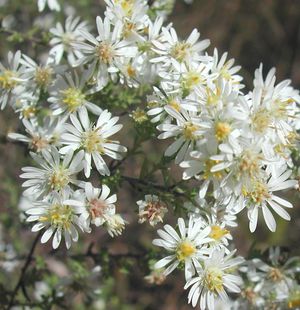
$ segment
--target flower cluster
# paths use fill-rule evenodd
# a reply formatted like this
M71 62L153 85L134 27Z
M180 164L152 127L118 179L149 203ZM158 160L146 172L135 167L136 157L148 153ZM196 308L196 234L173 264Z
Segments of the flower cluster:
M199 303L201 309L213 309L219 299L228 302L228 293L243 293L236 299L237 309L247 303L260 307L265 305L271 295L279 302L286 300L294 304L300 300L293 296L300 293L290 288L299 287L294 278L295 271L288 261L279 267L277 250L271 253L271 266L257 259L243 263L241 256L235 257L230 228L238 226L237 214L247 209L250 232L256 231L260 212L267 226L272 232L276 230L274 212L285 220L291 220L286 208L294 207L277 192L298 188L297 169L292 156L297 147L300 97L298 91L292 88L290 79L276 84L275 70L271 69L264 79L262 64L255 72L252 91L246 92L239 73L240 67L216 50L210 55L205 51L210 43L208 39L200 40L200 33L195 28L185 41L179 38L172 24L164 24L165 17L158 5L168 1L155 1L151 8L156 16L149 15L149 6L145 0L105 0L107 5L104 17L96 17L96 32L78 17L68 17L64 25L58 23L50 31L51 37L48 59L41 65L19 51L8 54L7 64L0 64L0 109L10 106L19 115L26 133L9 133L8 138L27 144L35 165L22 168L24 194L32 205L26 212L28 222L34 222L32 231L44 230L40 242L45 243L53 236L52 245L55 250L64 238L67 249L79 239L78 230L90 234L92 225L105 227L111 236L121 235L126 222L116 210L117 197L102 180L114 173L115 162L123 159L128 149L112 137L122 129L119 117L114 115L95 98L111 83L132 89L151 85L152 93L147 96L147 111L137 109L131 116L138 124L150 119L159 132L158 139L172 139L163 155L172 159L182 170L182 180L187 183L190 178L196 184L197 198L185 203L181 211L188 219L179 218L177 224L179 232L168 224L158 231L159 239L154 239L153 244L166 250L169 254L155 264L152 277L148 278L151 283L159 282L178 267L184 269L186 282L185 289L189 288L188 302L195 306ZM161 197L151 194L138 201L140 224L148 221L151 226L159 225L170 208ZM38 1L40 12L48 5L50 9L60 10L57 0ZM92 183L95 173L102 183L96 187ZM240 273L246 274L244 285ZM272 286L276 282L275 294Z

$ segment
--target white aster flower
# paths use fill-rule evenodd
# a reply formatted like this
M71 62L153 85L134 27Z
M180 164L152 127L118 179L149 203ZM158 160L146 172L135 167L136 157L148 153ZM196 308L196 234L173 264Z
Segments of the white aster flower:
M17 99L13 96L19 94L23 91L22 83L24 80L22 76L22 69L20 65L21 53L22 52L18 51L14 54L10 51L7 56L8 64L6 68L0 61L0 103L1 101L0 107L2 111L8 103L13 104L13 99Z
M116 65L116 60L123 57L132 58L137 54L137 48L133 46L130 42L126 41L121 38L122 30L122 26L121 22L118 22L113 26L107 17L103 20L98 16L96 20L98 35L96 38L88 32L83 30L80 30L81 35L89 42L78 42L73 44L73 47L77 49L83 53L85 57L81 57L76 63L78 65L85 63L90 63L90 72L95 72L94 76L97 83L97 87L101 88L107 84L109 80L109 73L114 73L118 72Z
M27 219L28 222L37 222L32 228L33 232L39 231L43 229L46 229L41 238L41 243L45 243L53 236L52 246L55 250L59 246L63 235L64 237L66 246L69 250L72 241L77 242L78 240L78 233L75 226L78 226L83 232L88 232L80 221L79 215L84 211L84 208L76 206L71 206L66 202L70 195L70 194L67 190L60 195L53 195L53 197L47 200L41 201L34 203L34 207L26 211L29 216Z
M84 210L81 215L82 220L86 223L87 228L92 224L98 227L102 225L109 220L109 218L115 215L116 210L115 203L117 199L116 193L110 196L110 190L107 185L103 184L101 188L94 188L90 182L85 183L85 188L84 193L81 189L73 195L75 199L66 201L70 206L76 206L84 208Z
M175 160L175 163L178 164L184 160L194 148L195 142L199 139L203 132L203 127L202 129L198 120L197 122L196 114L192 112L189 112L183 109L179 111L169 106L165 106L165 111L176 120L176 124L165 123L157 126L157 130L164 131L157 137L160 139L164 139L172 137L177 137L177 139L167 148L165 152L165 156L171 156L177 153Z
M185 267L185 277L188 281L195 273L195 268L199 267L199 259L203 259L204 256L209 253L206 245L212 240L209 236L211 229L208 227L202 230L191 217L187 226L182 218L178 219L179 234L168 224L164 226L164 230L159 229L157 232L161 239L154 239L153 244L157 246L165 248L172 255L167 256L159 261L155 264L155 269L159 269L168 265L164 272L165 276L169 274L181 263L184 263Z
M70 64L74 65L76 60L84 56L78 49L76 49L71 45L77 42L83 42L84 40L79 31L80 30L88 30L87 21L80 21L80 17L69 16L66 20L64 28L60 23L57 23L55 28L51 28L50 32L54 37L50 41L51 48L49 54L54 55L56 64L60 62L65 52L66 53L67 59Z
M274 211L281 217L286 220L290 221L290 216L284 208L292 208L293 206L290 202L274 194L273 192L294 188L297 184L297 181L289 179L292 173L292 171L283 166L278 169L277 173L269 176L268 180L260 179L255 179L249 180L249 183L244 185L242 189L242 195L237 200L236 207L232 210L237 213L247 206L248 210L249 226L251 232L256 231L259 210L261 210L265 221L268 228L273 232L276 230L276 222L270 208Z
M51 91L48 100L52 105L50 106L53 111L53 115L59 115L61 114L68 115L75 112L79 109L83 107L87 109L94 114L98 115L101 113L102 109L95 104L87 100L87 95L91 93L85 89L86 84L90 77L89 71L85 71L80 73L74 72L74 74L66 73L64 77L60 76L57 78L56 82ZM79 78L79 73L81 76Z
M61 192L66 189L68 189L70 183L78 183L75 178L76 174L83 169L82 161L85 153L82 150L73 157L73 151L71 150L67 152L62 161L58 151L55 147L51 147L50 151L45 149L41 151L41 156L34 153L30 153L33 158L40 167L41 168L31 167L25 167L21 169L24 173L20 175L20 177L28 180L24 182L22 186L28 188L24 191L24 195L36 196L39 197L54 192Z
M66 145L60 149L60 153L65 153L70 150L75 150L82 149L84 153L84 169L86 177L90 176L91 167L92 158L98 171L103 175L109 175L110 172L102 156L105 155L117 160L123 159L120 153L123 153L127 151L126 147L120 145L118 141L108 139L117 132L121 130L123 124L116 124L120 117L112 117L112 114L106 110L101 113L96 123L96 124L91 123L86 110L82 109L78 113L79 120L74 114L70 115L71 124L66 124L66 130L69 132L62 135L62 143Z
M23 119L23 123L25 130L28 135L29 136L17 133L9 133L7 138L14 140L22 142L27 143L29 148L36 152L40 152L44 149L50 149L51 145L56 146L60 146L60 137L64 129L63 125L65 120L58 118L45 117L43 126L39 126L39 125L35 119L31 120Z
M207 309L214 310L215 308L215 302L216 298L221 298L224 302L228 302L228 296L226 290L236 293L240 293L240 286L242 283L242 279L238 276L231 273L234 268L244 261L241 257L232 258L235 252L235 251L224 257L224 250L215 250L210 257L205 259L203 262L203 266L197 269L198 275L187 282L184 288L186 289L191 287L188 296L188 301L194 308L199 301L200 307L203 310Z
M169 66L172 59L174 59L180 63L184 62L188 64L201 60L201 54L209 45L211 41L207 40L198 41L201 34L195 28L186 40L180 41L174 28L173 27L167 28L162 26L162 32L163 38L159 41L154 39L152 42L154 46L153 51L157 53L157 57L152 59L151 62L156 63L162 62L164 65Z

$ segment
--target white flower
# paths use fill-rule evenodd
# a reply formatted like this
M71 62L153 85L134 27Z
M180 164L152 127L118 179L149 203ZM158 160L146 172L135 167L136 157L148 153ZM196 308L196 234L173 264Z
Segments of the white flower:
M59 115L61 114L68 115L75 112L79 109L83 107L87 109L94 114L98 115L101 113L102 109L95 104L87 100L87 95L90 94L90 91L85 90L86 84L90 77L90 71L85 71L80 73L75 72L74 74L66 73L64 77L60 76L57 78L56 82L51 91L48 100L51 104L52 102L51 108L53 111L53 115Z
M81 35L88 41L88 43L82 42L73 43L73 47L77 49L83 53L85 57L81 57L76 63L78 65L85 63L90 63L90 72L95 72L95 78L97 83L97 87L102 87L106 85L109 79L109 73L115 73L119 70L116 67L116 60L123 57L132 58L136 55L137 51L136 47L121 38L122 30L122 26L121 22L118 22L113 26L107 17L103 20L98 16L96 20L98 35L96 38L86 31L80 30Z
M181 263L184 263L185 267L185 276L188 281L195 273L195 268L199 267L199 260L209 253L206 246L212 239L208 237L211 230L209 226L202 230L192 218L189 219L189 223L187 227L183 219L179 217L178 224L180 235L169 225L165 225L163 230L159 229L157 232L161 239L154 239L153 244L157 246L165 248L167 251L171 252L171 255L167 256L159 261L155 264L155 269L159 269L168 265L164 272L165 276L169 274Z
M63 119L57 118L46 117L43 126L39 126L36 120L31 120L23 119L23 124L25 128L26 132L29 136L17 133L9 133L8 136L9 139L15 140L27 143L29 148L35 152L39 152L45 149L50 149L51 145L58 146L60 145L60 136L64 129L63 127L64 121Z
M240 75L236 74L241 68L241 66L234 66L234 59L230 59L226 61L226 60L228 53L224 53L219 60L218 51L215 47L214 51L212 72L217 74L219 78L224 79L229 82L232 86L233 87L238 90L244 87L244 85L240 84L243 79Z
M53 236L52 246L55 250L59 246L63 235L64 237L66 246L69 250L72 240L77 243L78 239L78 233L75 226L77 226L83 231L88 232L80 221L79 216L84 210L84 208L76 206L71 206L66 202L69 197L70 193L67 191L62 193L62 196L56 194L51 198L47 200L36 202L33 207L25 212L30 216L27 219L28 222L37 222L32 228L33 233L42 229L46 229L41 238L41 243L45 243Z
M83 149L85 161L84 162L84 169L86 177L90 177L90 172L92 168L91 164L92 158L98 171L103 175L109 175L110 172L102 156L106 155L114 159L118 160L122 159L121 153L128 151L124 146L120 146L118 141L108 139L117 132L120 131L123 125L119 124L116 124L120 117L110 117L113 115L106 110L101 113L96 123L96 124L91 123L86 110L83 109L78 112L79 119L73 114L69 116L73 125L67 124L66 128L68 132L62 135L62 143L67 145L60 149L60 153L65 153L71 150Z
M49 52L50 55L54 55L56 64L60 63L65 51L67 58L68 62L72 65L74 65L75 61L84 55L77 49L72 46L73 43L85 41L78 30L88 30L87 21L80 21L80 17L69 16L66 20L65 24L65 28L59 23L56 24L56 28L51 28L50 32L54 37L50 41L50 45L54 47L52 47Z
M41 12L45 9L46 5L47 4L50 10L60 11L60 6L57 0L38 0L38 6L39 12Z
M67 203L72 206L76 206L84 208L84 210L81 215L82 220L88 223L85 226L89 227L91 223L98 227L102 225L109 220L109 218L115 215L116 208L114 204L117 200L116 193L110 196L110 190L108 186L104 184L101 188L94 188L90 182L85 183L85 189L83 193L81 190L74 194L74 198L78 198L79 199L68 200Z
M205 259L203 262L203 267L197 268L198 275L187 282L184 288L191 287L188 296L188 301L194 308L199 301L200 309L205 310L205 309L214 310L215 298L220 298L225 302L229 299L226 290L232 292L239 293L242 280L239 276L232 274L231 270L243 262L242 257L232 258L235 252L233 252L226 256L224 256L224 250L215 250L210 257Z
M242 196L237 199L237 204L234 210L237 213L241 211L244 207L248 207L249 228L252 233L256 230L258 218L258 211L262 209L263 216L267 226L273 233L276 229L276 222L269 208L276 212L279 216L286 220L290 221L290 216L284 208L293 208L292 204L284 199L274 194L273 192L279 191L295 187L297 184L297 180L289 180L292 173L291 169L287 171L285 166L278 169L276 174L270 175L268 180L260 179L251 179L247 185L245 184L242 190Z
M139 223L144 223L142 222L149 221L150 226L155 226L158 222L163 222L163 218L165 214L168 210L165 204L160 200L158 196L154 195L145 195L145 200L141 200L137 201L137 205L139 206Z
M166 66L170 65L172 59L174 59L180 63L192 63L201 60L201 52L205 50L209 45L211 41L207 40L198 41L201 34L195 28L186 40L180 41L174 28L172 27L168 29L164 26L162 29L163 38L160 41L156 40L152 41L154 46L153 51L157 53L157 57L152 59L151 62L156 63L161 62Z
M23 54L20 62L24 67L24 77L27 81L26 86L34 92L38 90L42 90L47 91L49 87L53 84L56 73L62 73L64 68L62 67L55 66L54 61L50 54L47 60L45 65L38 65L34 60L27 56Z
M169 106L165 106L165 111L170 115L176 120L176 124L171 124L167 123L163 124L157 126L157 129L164 132L157 137L160 139L165 139L171 137L177 137L177 139L167 148L165 152L165 156L171 156L177 153L175 160L175 163L178 164L187 158L187 157L194 147L195 142L199 139L203 131L200 124L197 120L195 113L186 111L187 110L182 109L179 111Z
M79 152L73 158L73 151L71 150L67 153L66 153L62 161L59 152L54 146L49 151L45 149L41 151L41 156L34 153L30 153L33 158L41 168L31 167L23 167L21 171L25 172L19 176L28 180L24 182L22 186L28 188L24 191L24 195L33 195L39 197L44 194L48 194L52 192L61 192L66 189L68 189L70 183L78 183L75 178L76 174L83 169L82 162L84 155L83 151Z
M21 85L24 80L22 77L22 69L20 65L21 53L22 52L18 51L14 54L10 51L7 56L8 64L6 68L0 61L0 103L1 101L0 107L2 111L8 103L12 104L13 102L14 95L20 94L23 89L22 85Z

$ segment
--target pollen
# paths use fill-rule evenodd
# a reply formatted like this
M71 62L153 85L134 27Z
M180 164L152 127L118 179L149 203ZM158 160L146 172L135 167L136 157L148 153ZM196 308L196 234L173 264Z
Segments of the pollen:
M179 244L179 245L176 252L177 258L179 261L183 261L190 257L196 252L196 248L195 247L190 241L186 240Z
M62 102L67 106L69 112L75 112L79 106L83 105L83 104L85 100L85 96L81 91L81 90L74 88L68 88L68 89L61 91L63 99L62 98Z
M212 227L211 225L211 231L209 235L209 236L217 241L219 241L221 238L229 233L229 231L224 228L221 228L221 227L217 225L213 225Z
M222 141L227 138L231 131L231 127L228 123L224 122L217 122L215 125L215 136L218 141Z
M212 292L218 292L222 290L223 286L223 271L218 268L214 267L210 267L205 271L204 282L205 286Z
M195 125L190 122L185 123L183 133L183 134L186 140L196 140L197 137L195 132L199 129L198 126Z
M104 153L103 143L105 142L105 138L104 140L99 133L99 129L101 128L95 128L83 133L82 140L82 147L89 153L96 152L100 153Z
M17 77L15 72L9 70L5 70L0 76L0 85L2 89L11 90L19 83L14 79Z

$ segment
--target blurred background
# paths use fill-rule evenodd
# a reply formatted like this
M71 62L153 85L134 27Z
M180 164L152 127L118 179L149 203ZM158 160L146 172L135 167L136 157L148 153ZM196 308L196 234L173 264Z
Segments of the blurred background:
M72 290L67 292L71 298L60 307L68 309L120 309L175 310L191 309L187 304L187 295L183 288L184 283L183 274L178 270L160 285L154 285L144 279L150 272L148 265L149 258L159 258L159 253L145 253L145 249L150 251L152 239L156 236L156 230L147 224L138 224L136 201L143 198L142 193L123 182L118 194L117 208L129 223L122 236L111 239L104 230L99 229L89 236L82 236L80 243L74 245L67 254L62 246L57 253L53 253L49 245L39 245L36 251L36 264L40 263L40 277L34 269L29 275L29 292L34 295L41 289L36 282L36 278L43 282L45 278L58 287L57 292L72 281ZM292 85L296 88L300 88L300 0L196 0L189 5L180 0L177 0L170 18L181 37L186 37L194 28L198 28L202 38L209 38L212 42L207 52L212 53L215 46L221 53L228 51L230 58L235 58L237 64L242 66L241 74L248 89L251 89L254 71L262 61L265 73L274 66L277 71L277 80L292 79ZM11 109L0 112L0 218L1 223L0 256L11 247L11 266L0 263L0 304L5 302L6 295L1 292L14 287L20 272L20 262L12 259L16 256L22 259L27 252L34 238L29 225L22 223L22 213L20 209L24 204L20 204L21 184L19 177L21 167L29 164L28 152L24 145L8 142L5 137L9 131L19 131L20 123ZM6 60L7 51L19 49L35 59L47 48L30 40L31 36L38 37L58 20L63 21L66 14L79 15L93 25L96 15L102 15L105 7L104 1L88 0L64 1L66 10L55 16L48 11L38 14L35 1L21 0L0 0L0 21L13 30L26 33L29 39L20 40L1 28L0 37L0 52L1 62ZM276 233L271 233L262 224L254 234L249 234L247 220L243 215L238 217L241 224L237 231L233 231L234 242L240 254L246 256L251 246L263 250L269 245L280 245L289 248L293 255L300 253L300 220L299 197L288 194L295 207L291 212L292 219L290 223L278 219L278 227ZM81 265L67 259L68 255L80 259L80 253L86 253L89 247L93 253L106 253L110 268L105 268L95 277L86 274L86 270L91 270L95 265L94 257L83 257ZM155 163L158 154L162 154L166 144L153 139L143 145L146 155ZM138 177L144 158L137 156L126 161L123 174ZM118 138L123 144L130 147L132 143L132 127L126 126ZM100 289L96 305L87 298L88 294ZM175 179L180 180L181 172L178 168L172 167ZM170 211L164 222L175 223L174 218ZM121 123L131 123L127 116L122 116ZM83 284L82 279L91 282ZM34 308L34 304L29 304L29 308ZM128 252L131 256L128 260Z

